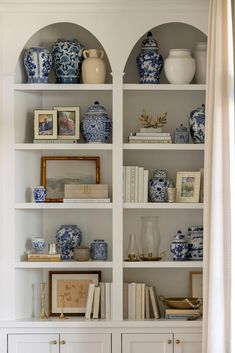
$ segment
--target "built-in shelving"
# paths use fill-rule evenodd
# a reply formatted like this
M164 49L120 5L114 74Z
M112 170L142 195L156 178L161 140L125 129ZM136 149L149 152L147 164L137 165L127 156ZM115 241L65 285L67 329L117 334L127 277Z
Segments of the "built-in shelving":
M49 268L58 269L85 269L108 268L112 268L112 262L110 261L88 261L84 262L70 261L49 262L38 262L18 261L20 262L15 262L15 268L34 269L45 269Z
M14 148L19 151L22 150L74 150L95 150L93 151L102 150L112 150L114 145L110 144L98 143L97 144L81 143L73 144L67 143L69 144L57 143L59 144L53 143L41 143L36 144L32 143L18 143L20 144L15 144Z
M124 205L123 207L127 209L203 209L203 203L176 203L156 202L140 203L136 203L132 202L134 203L124 203Z
M125 268L167 268L193 268L198 268L202 269L203 265L203 261L144 261L134 262L124 261L123 266Z
M77 203L62 203L64 202L58 203L33 203L27 202L25 203L16 203L15 205L15 209L35 210L39 210L43 209L47 210L52 209L56 210L57 209L112 209L114 204L110 203L98 203L91 202Z
M204 144L154 144L136 143L124 143L123 145L123 149L126 150L158 150L177 151L203 151L204 149Z
M188 91L186 90L195 91L205 91L206 89L206 85L202 84L154 84L124 84L123 87L124 90L150 90L155 90L159 91L163 90L168 91Z
M93 90L109 91L113 89L113 85L111 84L29 84L25 83L27 84L14 84L14 90L17 91L95 91Z

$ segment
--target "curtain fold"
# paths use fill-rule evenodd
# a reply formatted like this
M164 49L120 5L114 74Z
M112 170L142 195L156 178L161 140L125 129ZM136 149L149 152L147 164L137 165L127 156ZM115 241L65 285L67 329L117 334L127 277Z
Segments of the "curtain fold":
M232 341L232 330L234 326L235 315L234 306L234 285L235 269L233 265L235 253L234 239L235 235L235 229L234 220L235 216L234 201L235 168L234 151L234 79L232 13L232 0L211 0L210 5L208 41L207 78L206 117L206 139L205 162L205 186L204 201L206 206L204 212L204 280L203 285L204 291L203 296L204 300L203 315L203 353L235 353Z

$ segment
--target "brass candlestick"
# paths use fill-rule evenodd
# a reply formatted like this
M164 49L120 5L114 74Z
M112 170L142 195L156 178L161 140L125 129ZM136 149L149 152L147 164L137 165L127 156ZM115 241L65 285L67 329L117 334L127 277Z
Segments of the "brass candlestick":
M49 318L48 317L46 314L45 309L45 287L46 283L45 282L41 282L43 283L40 283L41 289L41 309L40 318L41 320L45 320Z
M64 307L64 295L60 295L59 298L60 296L61 308L61 313L59 317L60 320L63 320L68 318L64 315L63 311Z

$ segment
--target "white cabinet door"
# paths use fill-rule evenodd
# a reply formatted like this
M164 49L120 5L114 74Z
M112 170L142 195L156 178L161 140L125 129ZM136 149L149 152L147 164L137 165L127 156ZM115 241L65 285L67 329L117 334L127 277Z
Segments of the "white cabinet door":
M202 335L200 334L192 333L190 334L175 334L174 337L174 353L202 353Z
M60 334L60 353L111 353L111 334Z
M59 335L43 334L32 334L23 335L18 334L16 335L8 335L8 353L59 353Z
M169 334L122 334L122 353L142 353L146 352L163 353L173 353L173 335Z

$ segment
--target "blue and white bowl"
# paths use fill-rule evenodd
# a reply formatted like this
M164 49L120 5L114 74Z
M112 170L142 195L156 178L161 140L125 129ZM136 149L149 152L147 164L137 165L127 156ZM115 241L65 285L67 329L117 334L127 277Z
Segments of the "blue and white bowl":
M44 202L46 197L46 189L42 186L37 186L39 187L35 187L33 191L33 194L35 202L38 203Z
M48 79L52 66L52 56L50 52L50 51L45 48L41 47L33 47L26 50L24 57L24 65L27 73L28 79L28 83L48 83Z
M205 137L205 107L203 104L202 106L198 108L193 110L190 114L189 120L190 132L193 142L198 144L203 143L204 143Z
M32 250L35 252L43 252L45 250L46 246L46 241L42 238L33 238L31 239L32 243Z
M108 256L108 247L107 243L103 240L97 240L99 239L95 240L91 243L91 259L94 260L107 260Z
M56 242L58 247L58 251L61 255L62 260L72 260L73 258L73 250L75 246L79 246L81 245L82 237L82 233L78 226L76 225L61 225L59 229L57 230L56 235Z

